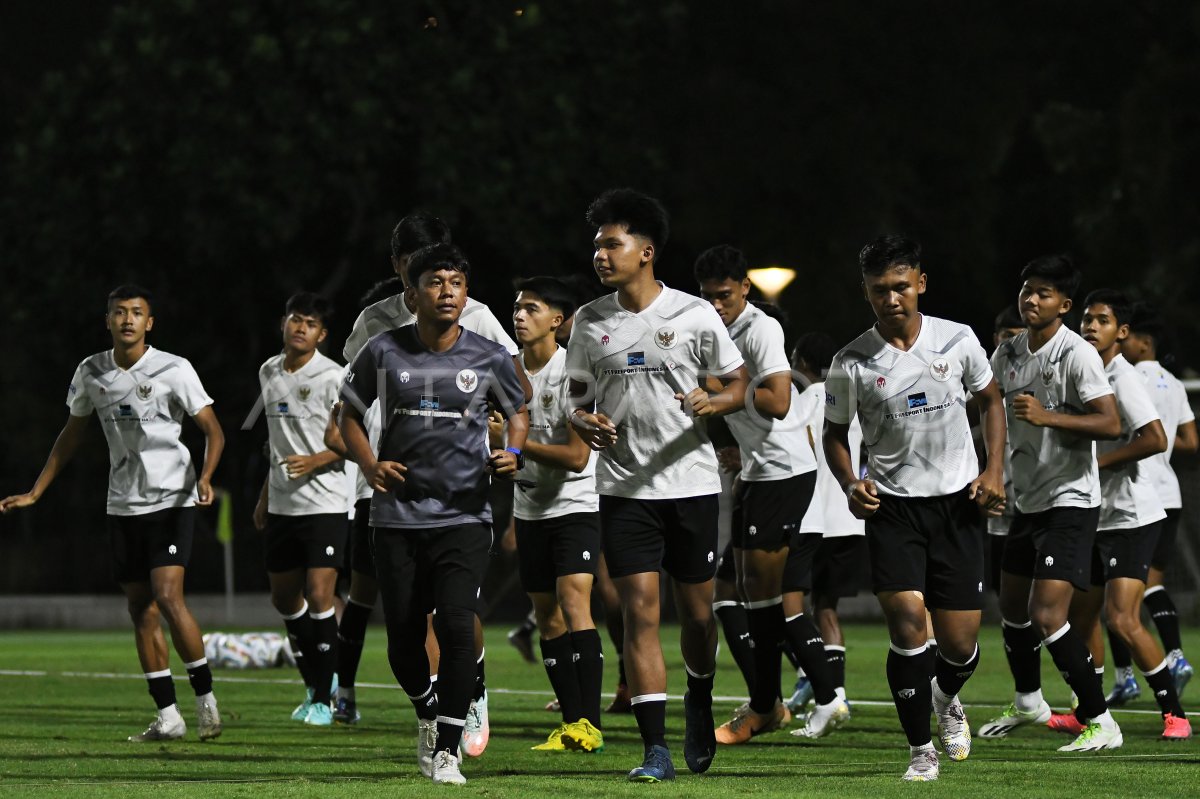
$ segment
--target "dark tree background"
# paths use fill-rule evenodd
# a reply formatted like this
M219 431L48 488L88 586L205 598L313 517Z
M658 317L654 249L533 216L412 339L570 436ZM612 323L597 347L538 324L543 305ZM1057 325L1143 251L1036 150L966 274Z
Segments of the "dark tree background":
M754 265L791 265L801 274L781 298L795 333L820 328L847 340L872 321L858 293L855 255L865 240L883 230L906 231L923 240L930 279L927 310L972 324L983 338L995 313L1015 297L1019 267L1037 253L1070 251L1086 271L1085 289L1116 285L1158 302L1183 342L1195 341L1200 224L1200 10L1181 2L796 3L570 2L280 0L103 4L87 0L13 1L0 8L0 264L9 346L0 403L6 423L0 455L0 494L27 490L65 417L65 386L78 360L110 345L102 321L104 295L117 282L144 282L160 295L152 343L194 361L230 439L217 481L235 496L239 588L266 585L249 507L261 479L263 427L238 430L256 398L256 366L279 349L278 321L287 295L302 288L327 292L340 307L328 350L337 355L366 288L388 275L389 229L404 213L421 208L444 216L478 269L471 291L504 318L515 276L548 273L590 275L590 231L582 219L589 200L606 187L629 184L660 196L672 213L674 231L658 272L668 283L687 290L693 256L717 242L741 245ZM0 521L0 591L110 590L103 524L106 453L97 424L91 443L36 508ZM219 589L219 550L206 529L188 577L192 590ZM1194 348L1179 348L1179 369L1200 366Z

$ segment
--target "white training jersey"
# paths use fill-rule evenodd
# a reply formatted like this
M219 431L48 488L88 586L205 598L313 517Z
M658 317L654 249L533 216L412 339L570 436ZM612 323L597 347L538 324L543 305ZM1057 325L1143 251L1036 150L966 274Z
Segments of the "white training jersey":
M969 394L983 390L994 379L985 352L973 332L965 325L922 314L920 332L908 352L893 347L872 327L836 355L826 382L825 420L844 425L858 412L868 457L868 472L881 494L904 497L948 496L965 488L980 472L965 408Z
M1103 362L1093 346L1062 324L1059 329L1036 353L1029 351L1027 330L1001 343L992 356L992 366L1005 400L1009 465L1017 511L1023 514L1033 514L1056 507L1097 507L1100 503L1099 475L1095 455L1095 443L1092 439L1049 427L1038 427L1016 419L1012 403L1019 394L1033 394L1048 411L1078 415L1087 413L1086 403L1113 393L1104 372Z
M841 537L852 535L865 535L865 524L863 520L855 518L850 511L845 493L834 476L825 458L822 442L824 422L825 386L823 382L816 382L809 385L800 395L804 407L812 409L805 421L807 430L806 437L811 436L817 461L817 474L813 498L800 526L800 533L819 533L825 538ZM848 435L853 472L860 475L860 455L862 443L861 427L856 416L851 418ZM809 399L816 399L810 405Z
M289 478L283 460L290 455L312 455L325 450L324 435L333 403L338 399L343 369L341 365L317 351L305 365L293 373L283 369L284 355L280 354L268 359L259 369L259 382L268 427L270 458L268 497L268 510L272 515L294 516L346 512L349 502L349 490L341 461L295 479Z
M744 362L715 309L707 301L660 284L661 292L648 307L637 314L622 308L615 293L590 302L577 311L567 352L569 379L587 383L598 410L616 423L617 443L600 451L596 468L597 490L600 494L641 499L670 499L717 494L721 489L717 460L704 422L684 413L674 395L697 388L701 375L721 376L737 370Z
M117 516L136 516L168 508L193 506L197 499L195 474L190 453L180 440L183 415L194 416L212 403L192 366L187 359L148 347L139 360L128 370L117 367L112 350L89 356L78 365L68 389L67 405L72 416L86 417L95 411L101 422L109 449L110 463L107 514Z
M783 330L779 322L748 302L743 311L728 327L728 332L743 357L750 379L744 408L723 417L739 445L742 467L740 479L745 482L780 480L816 470L817 462L806 431L806 420L813 412L812 406L821 406L823 398L810 398L803 402L790 379L791 369L785 350ZM789 412L781 421L758 412L753 406L752 389L767 377L778 373L788 373L791 396Z
M1141 376L1160 416L1167 439L1167 451L1152 456L1139 463L1140 476L1150 481L1154 485L1164 509L1178 509L1182 507L1182 501L1179 482L1170 463L1179 427L1196 420L1183 385L1175 376L1156 361L1141 361L1134 367Z
M416 322L416 316L404 303L403 294L397 294L366 307L357 318L343 348L343 356L348 363L352 363L365 343L377 334ZM486 338L502 345L514 356L518 353L518 347L489 308L469 296L459 319L460 326Z
M1140 528L1165 518L1165 512L1154 485L1143 473L1141 467L1147 460L1143 460L1100 470L1101 502L1099 530ZM1123 356L1118 354L1105 366L1105 374L1115 394L1122 428L1120 437L1114 441L1097 441L1097 455L1113 451L1128 444L1133 440L1138 429L1160 418L1142 378Z
M536 484L534 488L524 489L518 486L514 493L514 517L524 520L548 519L574 513L597 512L599 504L595 486L596 457L589 450L589 461L583 472L577 473L539 463L527 457L520 477ZM528 405L530 420L528 441L551 445L567 444L571 434L569 416L571 409L566 364L566 350L560 346L545 366L536 373L530 373L522 360L522 367L533 389L533 401Z

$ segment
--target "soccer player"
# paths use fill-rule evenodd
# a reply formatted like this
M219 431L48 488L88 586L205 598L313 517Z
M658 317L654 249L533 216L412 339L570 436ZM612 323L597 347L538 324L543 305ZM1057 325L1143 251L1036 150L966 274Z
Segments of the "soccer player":
M1000 344L990 360L1006 400L1010 473L1017 511L1005 542L1001 576L1000 602L1006 657L1015 682L1015 699L1000 716L979 728L982 737L1003 737L1022 724L1047 722L1052 714L1041 693L1040 650L1043 644L1079 700L1079 714L1089 722L1083 733L1059 751L1090 751L1121 746L1121 731L1106 707L1086 643L1087 630L1077 634L1067 619L1074 589L1087 590L1101 497L1094 441L1116 439L1122 428L1115 401L1097 350L1063 324L1083 276L1067 256L1055 255L1036 258L1022 269L1018 305L1027 330Z
M366 342L373 336L414 322L416 306L405 291L382 300L364 309L356 320L342 352L350 364ZM394 272L403 280L408 281L407 264L415 252L427 246L451 243L451 233L444 220L419 212L403 217L394 228L391 241L391 261ZM464 732L464 753L473 757L481 755L486 747L490 734L485 676L485 654L480 621L476 619L475 626L477 669L475 686ZM502 345L509 352L526 393L526 403L531 400L532 395L524 374L516 362L518 349L488 306L468 297L459 319L462 327ZM495 481L492 486L491 504L496 529L502 531L508 526L501 509L511 507L513 484L509 481ZM437 641L430 621L427 643L436 682Z
M817 447L818 472L813 501L801 524L801 533L820 533L821 539L813 558L812 601L814 616L820 631L836 694L846 701L845 678L846 647L837 611L840 598L857 595L863 571L862 565L868 560L864 522L850 513L844 495L824 457L823 447ZM820 440L824 421L824 382L837 349L832 338L824 333L815 332L803 335L796 341L792 356L792 375L801 390L802 404L808 394L814 394L819 400L808 426L813 442ZM813 697L813 687L806 673L798 679L792 696L786 701L794 714ZM861 475L860 458L862 432L856 416L852 417L848 433L853 472Z
M681 623L681 648L687 674L684 753L688 767L697 774L709 769L716 748L711 707L717 636L711 608L717 540L719 480L716 457L702 422L705 417L729 413L742 407L747 379L741 356L715 311L704 300L667 287L655 279L654 267L669 234L667 216L659 201L630 189L613 189L593 201L587 217L595 232L593 266L602 283L617 291L585 305L576 314L567 355L574 409L572 419L586 443L600 452L596 470L606 562L618 591L625 624L624 653L633 709L644 745L644 762L628 774L631 781L654 782L674 778L674 767L665 741L666 675L659 634L659 570L664 568L672 580ZM712 395L700 386L708 375L716 376L724 390Z
M989 549L987 561L988 565L987 581L990 588L998 594L1000 587L1000 574L1005 540L1009 532L1016 511L1008 459L1004 460L1004 477L1006 498L1003 513L998 516L988 516L987 527ZM1004 342L1014 337L1025 329L1019 312L1015 304L1010 304L998 313L994 320L993 335L993 352Z
M1127 336L1131 305L1121 292L1103 289L1091 292L1085 301L1080 333L1100 354L1110 384L1114 391L1122 424L1121 438L1097 444L1102 500L1097 534L1091 560L1091 590L1076 593L1070 615L1074 627L1093 632L1091 648L1097 673L1102 677L1103 641L1098 625L1102 605L1111 630L1125 644L1153 690L1164 720L1163 739L1175 740L1191 738L1191 727L1178 700L1167 657L1140 622L1141 605L1149 564L1165 514L1155 489L1140 468L1147 458L1167 450L1167 440L1159 416L1139 374L1120 354L1120 340ZM1055 714L1048 725L1053 729L1078 735L1085 727L1077 714Z
M536 397L530 409L530 430L525 446L526 467L522 478L534 484L516 492L514 502L518 561L522 585L534 605L543 663L560 706L562 722L536 750L598 751L603 745L600 711L603 658L601 640L591 615L591 591L601 546L595 478L595 457L568 420L569 400L565 349L556 344L556 329L576 311L569 287L553 277L536 277L519 283L513 314L515 335L522 348L520 360Z
M418 766L438 784L465 784L459 765L459 749L476 673L474 624L476 604L492 541L489 474L509 479L523 466L523 449L528 428L523 391L507 350L458 324L466 303L470 266L458 248L441 243L418 251L408 261L406 297L416 310L416 323L373 336L357 355L341 389L344 402L340 427L346 448L373 488L370 516L376 570L388 633L388 658L395 677L413 703L418 719ZM499 408L508 420L508 448L488 451L487 426L489 401ZM428 612L432 611L440 650L439 677L435 694L425 644ZM378 400L383 424L377 456L362 421L365 411Z
M951 760L964 760L970 753L970 732L958 694L979 663L978 633L983 599L982 511L995 512L1003 503L1002 457L1005 432L1002 401L982 347L969 327L918 313L919 296L926 291L927 275L921 269L919 244L904 235L881 235L864 247L859 255L864 295L878 319L875 325L837 353L827 379L824 440L825 456L855 516L865 519L874 591L887 619L891 643L887 663L888 683L910 747L910 764L903 778L912 782L938 779L939 765L928 726L931 708L937 714L939 739ZM980 473L965 408L969 392L979 400L989 459ZM867 450L869 478L863 479L854 471L848 436L849 421L857 412ZM927 608L939 646L931 682L927 663Z
M153 348L145 340L154 323L152 295L147 289L134 285L120 285L108 295L105 322L113 341L113 349L90 356L80 363L70 383L67 398L69 416L30 492L0 499L0 513L34 505L78 450L93 410L101 420L110 455L107 525L115 577L127 598L139 660L159 713L146 730L127 739L138 743L183 738L187 727L178 709L161 618L166 620L177 653L183 661L196 698L199 737L202 741L220 736L222 727L201 633L183 598L185 570L191 553L196 507L209 507L215 498L211 482L225 439L207 394L188 360ZM205 436L205 456L199 479L195 475L189 450L179 441L183 415L190 415Z
M1129 334L1120 341L1121 353L1143 378L1161 418L1167 442L1167 450L1140 462L1139 471L1155 488L1167 514L1151 559L1144 600L1168 654L1177 693L1180 697L1194 670L1183 654L1177 610L1164 584L1164 573L1175 552L1174 547L1182 506L1179 482L1169 462L1174 451L1193 453L1197 451L1198 441L1195 418L1182 383L1158 361L1164 332L1159 314L1151 307L1143 303L1133 306ZM1118 636L1109 634L1116 676L1114 686L1107 699L1110 706L1123 704L1139 697L1140 690L1133 675L1131 655Z
M333 403L337 398L342 366L317 350L326 337L333 310L327 299L304 291L289 298L281 324L283 351L264 362L258 371L261 398L267 419L270 467L254 512L254 525L264 533L264 555L274 608L282 615L306 689L306 699L292 711L292 718L310 725L327 726L333 723L331 700L337 662L338 628L334 605L334 593L348 535L347 509L349 492L340 455L325 447L325 430Z
M805 412L792 382L781 324L747 301L750 288L745 257L738 249L723 244L701 253L693 268L701 296L713 305L744 360L754 393L744 409L723 417L739 445L742 466L734 499L732 541L738 588L746 613L755 664L747 709L716 730L718 744L747 743L751 737L780 728L790 714L779 697L780 681L779 642L785 639L812 683L817 705L800 734L813 738L825 735L849 716L844 702L837 697L820 633L804 610L803 593L811 588L812 560L821 536L800 534L800 526L814 493L817 463L812 441L808 437ZM786 619L783 606L783 578L789 559L798 585L789 586L792 603ZM810 395L814 407L821 402Z

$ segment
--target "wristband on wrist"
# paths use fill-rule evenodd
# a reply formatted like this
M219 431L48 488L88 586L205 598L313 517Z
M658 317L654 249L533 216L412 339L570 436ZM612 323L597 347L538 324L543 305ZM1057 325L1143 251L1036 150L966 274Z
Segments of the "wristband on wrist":
M518 470L523 469L525 463L522 451L521 449L513 447L506 447L505 451L509 452L515 455L517 460L517 466Z

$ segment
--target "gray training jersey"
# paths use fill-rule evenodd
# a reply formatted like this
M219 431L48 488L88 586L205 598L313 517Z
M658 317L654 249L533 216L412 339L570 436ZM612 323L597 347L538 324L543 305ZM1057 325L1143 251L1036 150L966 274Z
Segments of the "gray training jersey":
M404 483L386 493L375 492L371 501L371 527L410 529L440 527L473 523L491 524L492 514L488 500L489 488L487 430L488 401L492 401L507 418L524 405L524 394L511 357L503 346L462 328L455 344L445 352L430 352L419 339L414 324L373 336L357 355L341 389L341 396L362 412L378 399L380 405L382 428L378 460L396 461L407 467Z

